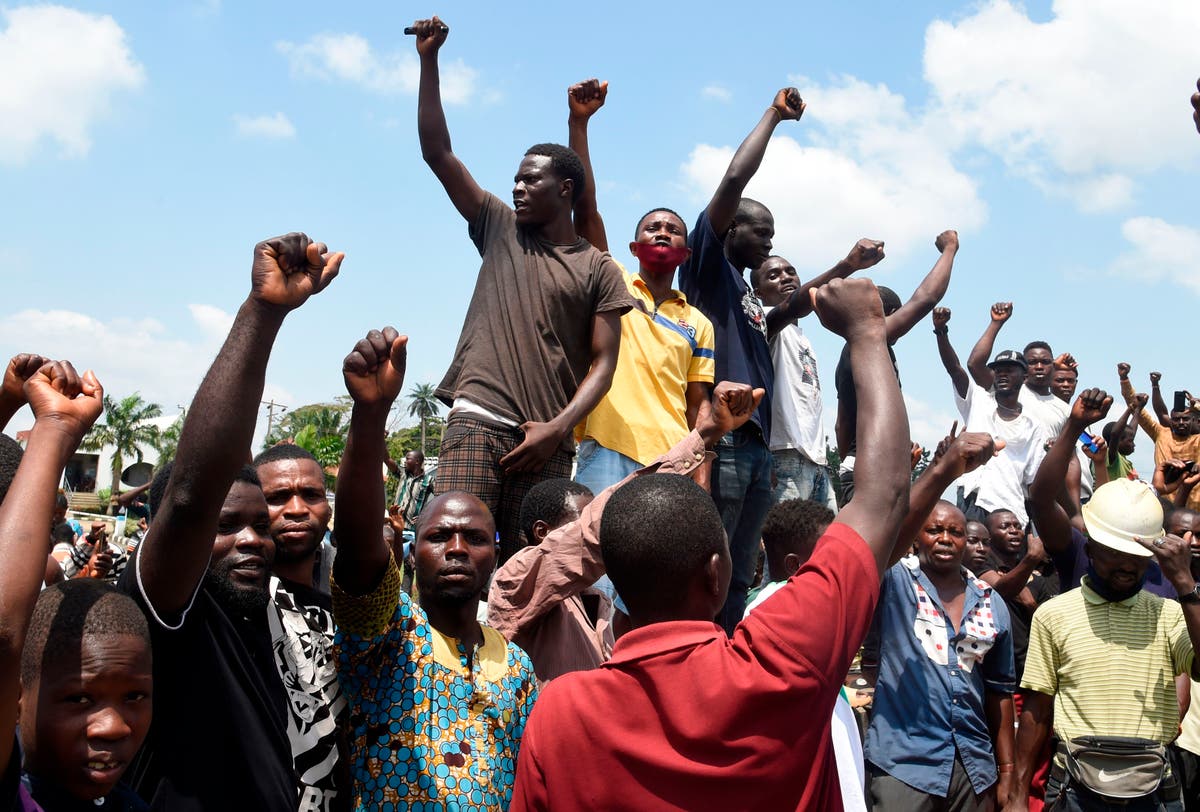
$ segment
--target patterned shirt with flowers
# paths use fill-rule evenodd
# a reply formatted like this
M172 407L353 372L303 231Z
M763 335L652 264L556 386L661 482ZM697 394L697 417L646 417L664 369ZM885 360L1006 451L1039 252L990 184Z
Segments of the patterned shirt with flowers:
M872 633L879 641L879 671L865 747L866 762L918 790L939 797L947 797L954 761L960 759L976 793L981 794L998 780L986 710L985 693L1012 694L1016 688L1010 620L1006 605L989 585L961 569L964 585L962 617L956 630L939 601L938 592L920 568L917 556L908 556L885 572Z
M338 628L335 643L339 679L350 704L352 770L357 808L408 810L418 809L499 810L507 808L512 793L518 752L526 721L537 695L537 683L529 657L491 628L483 626L484 643L469 653L461 642L435 630L418 604L400 591L401 577L393 561L377 589L361 597L350 596L333 583L333 613Z

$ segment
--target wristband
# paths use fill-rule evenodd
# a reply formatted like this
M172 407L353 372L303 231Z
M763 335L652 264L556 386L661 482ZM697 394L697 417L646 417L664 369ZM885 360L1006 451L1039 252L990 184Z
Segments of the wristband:
M936 335L948 335L948 326L943 326L940 328L935 327L932 332Z
M997 772L1000 774L1010 774L1014 772L1015 766L1013 763L1003 763L997 765Z

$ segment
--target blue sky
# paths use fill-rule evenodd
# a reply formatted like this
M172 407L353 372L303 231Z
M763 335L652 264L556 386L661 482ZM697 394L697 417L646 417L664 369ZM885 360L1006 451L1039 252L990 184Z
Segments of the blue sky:
M348 254L342 275L330 289L290 318L274 348L267 394L293 407L341 394L340 359L366 329L391 324L410 335L409 383L438 381L450 360L479 264L464 225L420 158L415 125L416 57L401 29L416 17L438 12L453 29L442 55L454 148L484 187L507 199L514 169L528 144L566 138L565 87L592 75L610 81L609 104L593 119L592 142L601 202L618 261L631 260L622 242L645 209L666 204L692 220L706 202L732 152L782 85L796 84L810 105L802 123L783 123L750 192L776 211L778 250L806 274L827 269L862 235L886 240L889 256L873 277L907 296L936 259L932 238L944 228L959 228L962 245L949 295L952 340L964 358L999 298L1017 303L998 349L1041 338L1079 358L1083 384L1116 389L1115 362L1128 359L1140 387L1155 367L1167 386L1193 389L1188 319L1200 290L1200 145L1187 104L1199 71L1200 6L1192 1L1061 0L1056 3L796 4L756 2L729 5L612 3L587 7L459 2L426 8L405 4L126 3L0 6L0 152L0 181L7 203L0 233L6 295L0 307L0 355L36 350L94 368L115 396L137 390L169 411L188 400L245 293L252 245L260 238L300 229ZM897 347L916 440L933 444L956 415L927 322ZM808 324L822 365L832 425L832 373L840 342ZM1142 439L1135 460L1149 477L1149 443Z

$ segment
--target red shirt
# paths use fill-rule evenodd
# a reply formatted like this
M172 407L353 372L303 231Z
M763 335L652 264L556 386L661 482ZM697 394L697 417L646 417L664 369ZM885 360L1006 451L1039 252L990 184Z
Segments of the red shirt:
M819 541L810 560L788 583L744 619L730 639L714 623L694 621L665 622L636 629L618 640L610 660L596 670L563 675L545 686L529 718L521 746L511 810L635 809L640 810L842 810L841 797L830 736L830 721L839 688L870 625L880 586L875 560L862 538L850 526L834 523Z

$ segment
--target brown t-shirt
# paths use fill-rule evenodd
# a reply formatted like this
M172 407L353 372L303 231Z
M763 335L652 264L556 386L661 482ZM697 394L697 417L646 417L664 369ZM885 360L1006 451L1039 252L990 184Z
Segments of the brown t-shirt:
M564 409L591 367L592 315L602 312L626 313L633 305L619 267L608 253L597 250L582 238L567 246L551 243L516 225L515 212L494 195L486 194L481 211L468 230L483 260L452 364L435 393L448 405L458 396L518 424L527 421L548 422Z

